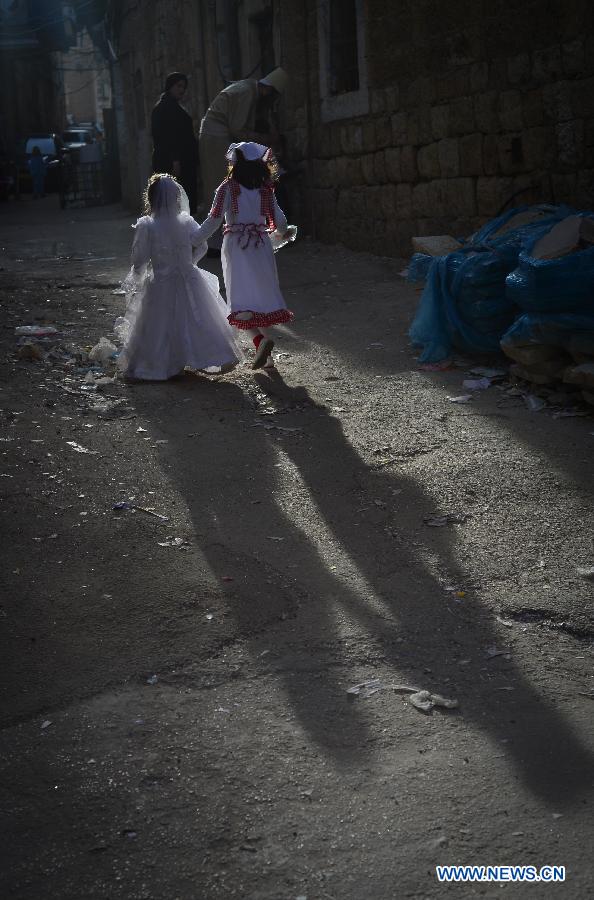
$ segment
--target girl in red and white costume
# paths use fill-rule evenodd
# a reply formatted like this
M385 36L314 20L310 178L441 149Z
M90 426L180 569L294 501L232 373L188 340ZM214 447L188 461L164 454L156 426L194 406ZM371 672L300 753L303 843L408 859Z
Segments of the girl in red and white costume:
M274 363L271 353L274 343L265 330L271 326L291 321L293 313L288 310L280 290L274 251L295 237L296 229L288 225L285 215L277 203L274 192L276 165L268 147L252 142L231 143L226 155L229 165L229 176L217 189L208 218L200 226L199 237L205 241L218 230L224 218L222 254L222 265L229 310L228 320L231 325L247 332L252 339L256 349L252 368L273 368Z

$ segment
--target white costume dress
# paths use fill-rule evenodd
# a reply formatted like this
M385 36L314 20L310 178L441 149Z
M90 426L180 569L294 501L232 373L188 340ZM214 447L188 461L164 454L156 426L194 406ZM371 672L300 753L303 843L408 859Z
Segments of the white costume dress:
M182 188L172 179L162 179L159 183L159 200L151 202L152 214L137 220L132 251L132 269L122 285L128 294L125 316L116 321L115 330L125 344L118 359L118 366L126 376L147 380L166 380L185 368L204 369L237 363L241 356L234 334L226 319L227 307L219 292L218 277L196 267L195 262L206 253L206 245L201 237L198 224L187 212L181 211L187 202Z
M239 329L249 329L289 322L294 316L287 308L280 289L271 236L275 231L281 234L287 231L287 220L276 200L272 186L250 189L246 188L230 177L222 183L217 190L209 216L200 227L198 237L205 241L219 228L224 216L223 241L221 257L229 311L228 322ZM254 315L247 318L249 311Z

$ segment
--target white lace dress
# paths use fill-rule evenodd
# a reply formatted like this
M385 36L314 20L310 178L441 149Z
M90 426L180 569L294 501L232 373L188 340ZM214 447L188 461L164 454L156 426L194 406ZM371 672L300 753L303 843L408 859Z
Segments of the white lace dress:
M227 179L217 190L209 216L201 225L198 236L205 241L220 227L224 217L224 235L221 256L229 313L229 323L240 329L269 326L291 321L293 314L287 307L280 289L271 235L277 236L287 231L287 220L270 188L247 189L232 179Z
M116 321L115 330L124 343L117 365L126 376L147 380L165 380L179 373L183 368L206 369L235 363L242 357L234 333L227 321L228 308L220 294L218 278L194 265L206 252L207 247L199 235L199 226L193 218L184 212L173 216L144 216L136 222L132 254L132 269L122 284L128 295L125 315Z

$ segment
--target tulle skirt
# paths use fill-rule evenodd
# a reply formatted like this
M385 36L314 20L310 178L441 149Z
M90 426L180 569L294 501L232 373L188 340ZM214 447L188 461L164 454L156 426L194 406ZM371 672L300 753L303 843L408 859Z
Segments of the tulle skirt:
M129 291L125 315L116 321L115 330L124 344L118 359L118 367L125 376L146 380L165 380L177 374L186 367L194 369L206 369L234 364L242 359L242 354L226 317L229 310L219 292L219 284L217 276L189 265L185 271L175 270L166 275L150 274L138 279L132 271L122 285Z

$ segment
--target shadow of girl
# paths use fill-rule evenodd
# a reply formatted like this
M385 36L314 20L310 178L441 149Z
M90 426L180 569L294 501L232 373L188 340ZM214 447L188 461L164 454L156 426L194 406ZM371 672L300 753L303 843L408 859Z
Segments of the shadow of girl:
M580 796L593 760L567 721L534 688L511 659L500 669L488 661L486 649L498 643L491 611L477 603L461 607L449 601L443 587L424 561L429 555L438 556L440 569L453 581L460 575L453 553L452 532L445 529L428 529L424 547L411 536L424 513L431 511L431 501L413 478L392 475L387 468L370 468L346 439L340 421L320 406L310 427L311 440L296 440L282 434L278 440L314 502L315 513L334 545L340 548L366 588L365 592L343 589L339 593L341 613L355 623L382 649L386 660L404 677L417 682L423 674L422 686L447 695L453 692L461 702L464 718L492 735L509 753L528 788L552 804L572 803ZM261 389L288 400L293 392L276 372L272 378L262 375L254 376ZM320 630L328 626L327 615L315 611L320 619L312 624ZM301 580L311 591L309 573L302 569ZM299 387L296 394L302 401L305 388ZM500 690L512 685L513 693Z

